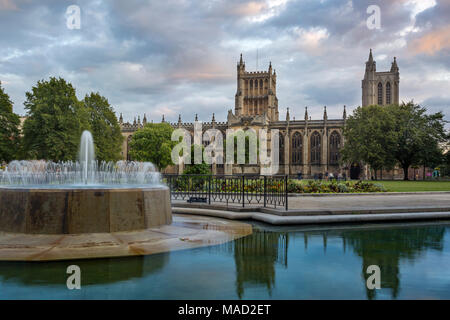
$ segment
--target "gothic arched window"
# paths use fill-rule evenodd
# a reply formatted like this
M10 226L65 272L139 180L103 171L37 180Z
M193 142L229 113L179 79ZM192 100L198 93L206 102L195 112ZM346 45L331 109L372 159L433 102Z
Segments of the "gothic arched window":
M383 87L381 81L378 85L378 105L382 105L383 103Z
M320 164L321 152L321 138L319 133L315 131L311 137L311 164Z
M279 163L280 165L284 165L284 152L285 148L284 143L284 137L280 132L279 137Z
M255 80L255 88L259 87L258 86L258 80Z
M391 86L389 82L386 85L386 103L387 105L391 104Z
M339 161L340 154L339 154L341 139L339 133L338 133L335 131L331 134L330 139L330 163L333 164L337 164Z
M302 137L300 133L298 132L297 132L293 135L292 140L292 163L295 164L301 164L302 162Z

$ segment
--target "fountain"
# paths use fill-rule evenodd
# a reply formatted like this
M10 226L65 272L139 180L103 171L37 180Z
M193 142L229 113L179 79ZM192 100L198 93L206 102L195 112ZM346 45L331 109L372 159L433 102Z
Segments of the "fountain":
M140 230L171 223L172 219L170 201L170 193L167 187L163 185L159 174L152 163L127 161L109 162L100 162L95 160L94 142L90 131L84 131L81 138L79 154L79 161L54 162L38 160L26 161L12 161L4 172L0 172L0 231L27 234L70 234L97 233Z
M38 160L10 162L5 171L0 171L0 261L44 261L133 256L142 255L223 243L249 234L253 231L250 225L239 222L218 220L210 217L195 217L179 215L172 218L172 214L169 189L163 184L159 173L152 163L127 161L109 162L100 162L95 160L94 143L91 133L86 131L82 134L78 161L55 162Z

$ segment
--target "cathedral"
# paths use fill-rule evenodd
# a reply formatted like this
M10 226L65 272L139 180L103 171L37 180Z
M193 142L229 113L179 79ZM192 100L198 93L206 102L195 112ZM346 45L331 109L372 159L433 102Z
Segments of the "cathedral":
M323 176L327 173L362 179L370 178L368 167L361 164L343 165L340 161L340 149L345 142L341 132L347 117L345 104L343 108L342 117L337 119L329 119L325 105L322 119L311 119L306 106L303 120L291 119L288 107L284 119L280 120L276 85L277 81L277 75L270 62L267 71L248 72L241 53L240 60L237 64L237 86L234 110L228 110L227 122L217 122L213 113L211 121L202 123L202 130L205 131L212 128L220 130L225 138L227 129L253 129L257 132L262 129L269 131L273 129L279 129L279 174L294 175L302 174L303 177ZM382 105L399 104L399 70L395 57L389 72L377 72L371 49L367 63L362 83L362 106L377 104ZM140 117L132 123L124 123L121 114L119 120L124 140L122 152L123 159L129 159L129 142L134 132L147 124L145 113L141 123ZM261 165L228 165L212 164L212 174L261 174ZM175 128L184 128L193 134L194 122L183 122L180 114L178 122L170 124ZM183 163L166 169L166 173L183 173ZM166 121L162 116L162 122ZM198 121L196 115L194 121Z

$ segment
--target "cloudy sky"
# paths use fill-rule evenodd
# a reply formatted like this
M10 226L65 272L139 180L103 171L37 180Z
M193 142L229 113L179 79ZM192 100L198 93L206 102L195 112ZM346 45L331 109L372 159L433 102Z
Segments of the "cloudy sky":
M393 57L397 57L401 75L400 99L406 101L413 99L434 111L443 111L449 119L450 92L450 0L260 0L210 0L120 1L0 0L0 81L14 103L15 112L23 115L25 95L38 80L59 75L74 84L79 98L94 90L107 97L118 113L122 112L126 121L133 121L134 116L146 114L148 119L159 121L163 113L170 121L176 121L180 112L184 121L193 121L196 112L201 120L209 121L214 112L218 121L225 121L228 109L234 108L234 95L236 91L236 64L242 51L248 70L267 69L270 60L277 73L277 95L279 100L280 118L284 119L287 106L291 111L291 117L303 118L304 107L308 106L313 119L322 117L323 105L327 106L329 118L341 117L344 103L350 110L361 104L361 80L364 74L364 64L368 57L369 48L373 49L378 71L389 70ZM77 5L81 10L80 29L68 29L66 9L71 5ZM370 5L378 5L381 10L381 29L367 28L367 19L372 15L366 11Z

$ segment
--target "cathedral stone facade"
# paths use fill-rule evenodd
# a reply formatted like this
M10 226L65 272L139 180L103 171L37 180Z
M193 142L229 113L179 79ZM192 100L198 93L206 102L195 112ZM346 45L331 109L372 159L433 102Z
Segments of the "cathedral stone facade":
M395 56L390 71L384 72L376 72L376 63L373 58L372 54L372 50L370 50L369 59L366 63L365 75L362 81L362 106L375 105L382 105L399 104L399 85L400 79L399 70Z
M246 130L250 128L257 132L263 128L269 132L273 129L279 129L279 174L297 175L301 173L303 177L311 177L327 173L340 174L355 178L370 178L367 168L359 164L347 165L340 164L340 149L345 142L341 132L346 120L346 107L343 106L342 117L337 119L329 119L327 114L326 105L323 109L323 115L322 119L313 120L309 115L307 106L304 112L304 118L300 120L291 119L288 107L285 119L280 120L279 115L276 85L277 76L270 63L267 71L247 72L241 55L240 60L237 65L237 87L234 110L228 110L227 122L216 122L213 113L211 122L202 122L202 130L205 131L212 128L220 130L225 138L227 129L241 129ZM362 105L398 103L399 97L399 71L395 58L390 72L376 72L375 62L370 51L369 59L366 63L366 70L362 84ZM259 174L261 170L261 165L212 165L212 172L216 174ZM122 131L125 138L122 153L124 159L129 159L128 153L129 149L128 144L133 133L147 123L145 113L141 124L140 117L132 123L124 123L121 115L119 119ZM193 134L194 128L194 122L182 122L180 115L177 123L170 123L175 128L184 128ZM165 172L176 173L181 173L183 169L183 164L167 168ZM270 147L270 135L267 141ZM196 115L194 121L198 120Z

